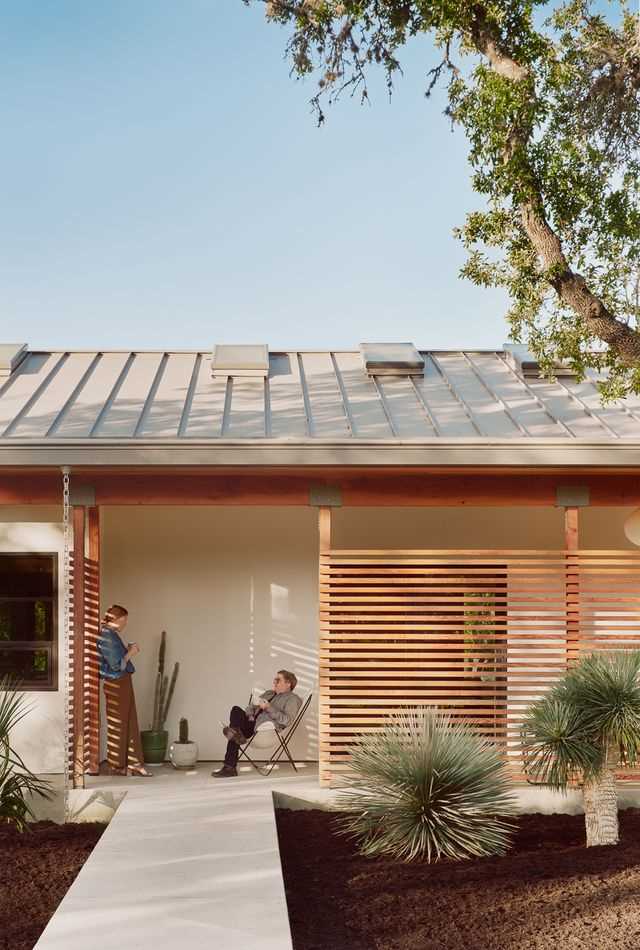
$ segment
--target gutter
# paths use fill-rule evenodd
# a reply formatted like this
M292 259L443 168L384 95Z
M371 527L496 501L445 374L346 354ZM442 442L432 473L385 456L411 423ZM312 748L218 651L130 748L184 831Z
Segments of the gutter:
M262 439L258 441L217 439L205 440L185 439L110 439L74 440L70 439L32 440L6 438L0 441L0 467L48 467L66 465L87 467L120 466L210 467L221 466L308 466L443 467L554 467L593 466L605 468L640 467L640 442L633 440L570 440L519 438L504 439L472 438L419 440L288 440Z

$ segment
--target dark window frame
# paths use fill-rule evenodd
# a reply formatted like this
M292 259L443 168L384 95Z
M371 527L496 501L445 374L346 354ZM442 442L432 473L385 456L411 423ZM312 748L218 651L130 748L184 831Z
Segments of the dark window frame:
M11 602L17 602L27 600L50 600L52 605L52 637L50 641L41 641L18 640L0 644L0 649L17 652L27 650L43 650L49 652L49 677L47 682L20 679L17 687L20 691L29 692L59 692L58 662L59 652L59 626L58 622L59 604L59 587L58 583L59 575L58 552L52 551L0 551L0 557L24 558L45 557L52 559L52 593L51 597L40 596L36 597L15 596L5 595L0 590L0 601Z

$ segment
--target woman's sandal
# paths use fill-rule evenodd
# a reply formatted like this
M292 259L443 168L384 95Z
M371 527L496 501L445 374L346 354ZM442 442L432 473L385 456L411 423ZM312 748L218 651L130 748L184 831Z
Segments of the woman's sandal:
M147 770L142 767L138 768L134 767L128 767L127 771L127 775L131 776L142 777L153 777L154 773Z

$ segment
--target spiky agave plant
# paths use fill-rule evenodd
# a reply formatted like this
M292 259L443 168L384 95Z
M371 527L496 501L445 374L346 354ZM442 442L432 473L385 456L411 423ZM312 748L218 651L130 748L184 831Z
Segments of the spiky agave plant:
M583 658L540 700L528 708L522 728L522 741L526 772L535 780L565 792L571 781L581 782L584 804L587 846L618 843L618 807L614 768L621 766L633 767L639 759L640 747L640 651L596 653Z
M28 713L31 709L18 689L18 684L12 677L6 676L0 679L0 822L8 822L14 824L21 832L26 828L28 817L34 818L28 799L36 796L48 799L52 797L50 783L40 778L28 769L20 756L11 745L10 734L13 729Z
M495 746L465 725L432 708L420 707L394 716L379 731L361 736L352 747L351 770L339 798L339 806L348 813L340 818L341 831L358 840L360 852L365 855L387 855L403 861L423 859L430 863L444 857L456 860L502 854L508 849L514 825L508 818L516 810L509 773Z

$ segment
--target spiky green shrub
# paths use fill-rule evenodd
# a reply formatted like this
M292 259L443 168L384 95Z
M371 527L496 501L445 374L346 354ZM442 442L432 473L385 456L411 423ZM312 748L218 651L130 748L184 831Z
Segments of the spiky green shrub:
M544 697L529 707L523 724L522 741L526 771L532 779L564 791L572 781L582 784L588 845L613 844L618 840L617 802L614 769L619 766L634 767L640 758L640 651L595 653L580 660Z
M0 679L0 822L8 822L13 824L21 831L25 830L28 818L34 817L28 800L36 796L47 799L51 798L51 787L49 782L40 778L29 770L19 755L11 746L10 734L13 729L30 711L30 707L26 702L23 694L18 691L18 684L13 678L6 676Z
M356 839L363 855L387 855L403 861L423 859L430 863L444 857L456 860L502 854L508 849L514 825L507 817L515 812L510 776L496 748L469 727L432 708L420 707L395 716L377 732L361 736L354 745L346 788L339 794L339 806L348 813L340 817L341 831Z

